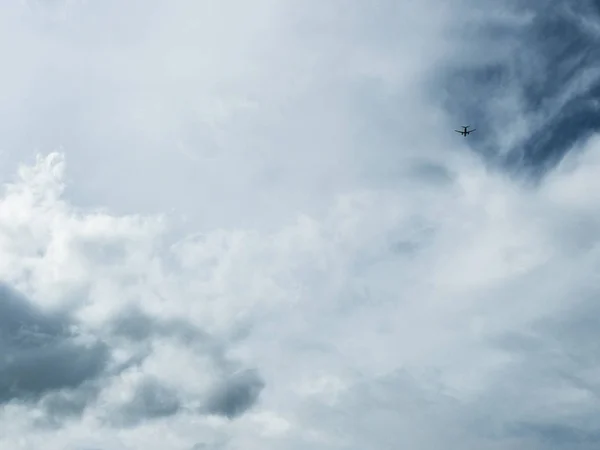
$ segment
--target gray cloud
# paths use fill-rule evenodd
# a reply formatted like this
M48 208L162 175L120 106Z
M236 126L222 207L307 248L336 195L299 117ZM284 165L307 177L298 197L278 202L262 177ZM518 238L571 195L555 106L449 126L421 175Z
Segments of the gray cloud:
M132 399L123 405L108 417L108 422L114 426L134 426L147 419L155 419L167 417L175 414L179 411L181 404L176 389L166 386L158 380L151 377L145 377L136 387Z
M145 351L131 361L132 365L139 366L151 354L148 348L154 343L172 339L195 354L209 357L217 372L217 379L208 392L204 400L199 399L204 405L198 412L204 414L212 414L221 415L232 419L240 416L254 405L265 385L257 370L240 370L238 364L226 357L227 344L214 338L189 322L181 319L165 319L148 315L138 308L133 307L122 310L113 318L108 327L110 337L124 338L136 344L141 344ZM133 399L119 409L116 415L110 417L111 423L130 426L138 424L142 419L166 417L184 409L185 402L175 387L168 387L154 378L147 378L137 386ZM125 370L133 366L121 366Z
M523 438L529 438L543 445L548 449L577 448L587 448L591 449L600 447L600 427L594 426L590 429L578 428L580 427L566 425L562 423L542 423L520 422L507 426L506 435Z
M220 441L208 443L204 442L200 442L193 445L189 450L218 450L227 448L227 444L226 441L220 440Z
M21 296L3 284L0 288L0 319L2 359L0 363L0 402L7 402L13 400L36 400L48 392L64 389L75 389L86 381L100 376L108 361L109 353L106 345L97 341L87 344L81 343L76 335L69 332L69 323L64 317L48 314L38 309Z
M554 2L539 0L530 2L507 2L494 14L469 21L471 25L465 35L465 44L477 57L465 57L449 63L452 69L445 73L445 79L437 87L443 86L444 93L437 92L448 111L460 121L476 118L481 125L479 134L471 139L473 149L498 167L505 168L528 177L541 177L551 171L577 143L584 140L600 129L600 121L596 112L600 93L600 78L596 68L599 57L597 25L600 19L600 14L592 0L577 1L565 0ZM477 36L477 40L466 41Z
M74 419L80 416L89 405L95 401L101 389L101 380L94 380L85 382L74 389L62 389L46 393L40 400L39 403L46 415L37 422L41 426L45 426L58 427L63 425L65 420Z
M70 322L66 316L43 312L4 284L0 289L0 315L2 338L3 360L0 366L0 398L3 402L16 401L38 401L46 416L36 422L43 426L57 426L67 419L79 416L117 376L142 364L151 353L148 346L155 340L173 338L194 352L209 356L222 377L207 394L202 413L222 415L231 418L239 417L257 401L264 384L256 371L250 370L235 372L236 364L224 357L225 347L186 321L153 318L134 308L127 309L116 315L105 336L110 341L117 337L125 337L133 342L141 343L146 350L129 359L127 363L110 364L110 347L97 341L87 345L77 342L77 336L69 331ZM184 405L177 388L171 387L151 376L145 376L136 384L132 398L117 407L107 417L107 422L114 426L135 426L146 420L168 417L179 412Z
M118 313L113 319L109 325L110 329L110 333L116 337L123 337L132 341L143 342L154 337L173 337L188 345L204 345L210 341L210 337L188 321L177 319L165 319L158 317L153 317L145 313L141 309L134 307L129 307Z
M141 363L146 355L148 346L156 340L172 339L185 347L198 354L209 355L213 363L224 373L229 373L236 370L237 366L225 356L227 349L228 342L216 338L205 332L187 320L181 319L169 319L151 316L137 307L127 307L114 316L112 320L107 324L108 336L115 338L123 338L135 344L139 344L143 350L137 357L132 359L132 363Z
M0 400L7 427L0 435L0 447L65 449L75 437L90 436L96 448L189 450L195 442L216 449L214 442L231 442L231 448L307 448L455 450L596 449L599 411L597 274L598 186L597 141L574 148L598 129L597 44L600 26L597 2L580 0L418 2L339 0L329 2L110 0L99 2L6 2L0 15L4 69L0 76L1 175L7 175L34 150L65 149L69 167L63 199L45 159L0 200L0 277L57 303L77 304L72 314L52 314L10 297L0 311ZM172 207L190 219L177 230L202 231L203 239L182 239L177 248L167 248L162 232L121 213L170 212ZM65 424L61 434L28 426L42 408L46 425ZM97 335L90 345L69 329L75 319ZM565 174L557 162L579 150L586 155ZM505 174L507 168L540 183L526 189ZM465 123L479 130L465 140L451 129ZM107 205L106 215L93 214L72 206Z
M263 381L255 370L246 370L241 372L232 374L220 382L210 394L205 406L205 411L211 414L221 415L231 419L238 417L252 407L258 398L265 385Z

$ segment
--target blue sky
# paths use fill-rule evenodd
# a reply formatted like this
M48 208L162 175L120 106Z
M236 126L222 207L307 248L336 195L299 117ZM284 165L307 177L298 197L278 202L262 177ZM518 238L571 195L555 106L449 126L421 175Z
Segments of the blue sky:
M252 1L30 1L0 5L0 137L0 352L0 448L91 450L375 449L584 450L598 448L598 268L600 144L597 137L599 8L593 1L371 1ZM478 130L465 139L452 130L468 123Z

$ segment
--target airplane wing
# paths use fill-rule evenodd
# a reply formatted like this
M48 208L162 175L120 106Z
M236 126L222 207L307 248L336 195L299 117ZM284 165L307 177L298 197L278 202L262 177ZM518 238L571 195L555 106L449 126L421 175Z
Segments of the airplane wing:
M453 130L459 133L463 133L465 131L459 130Z
M468 131L469 133L474 131L477 129L472 129Z

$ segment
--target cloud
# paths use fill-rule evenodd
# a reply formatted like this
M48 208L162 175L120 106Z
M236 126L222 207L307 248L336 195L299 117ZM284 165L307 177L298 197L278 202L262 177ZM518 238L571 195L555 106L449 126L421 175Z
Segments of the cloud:
M529 5L508 4L495 14L470 20L472 32L468 36L478 35L484 42L468 43L477 57L458 57L458 61L450 62L451 74L442 84L452 95L442 95L449 110L460 117L482 117L488 125L484 140L481 134L475 138L482 153L488 158L505 165L512 171L524 172L528 176L539 176L551 169L580 141L592 135L599 126L595 115L598 92L598 72L595 66L597 33L593 31L597 13L593 2L574 2L564 1L548 7L546 2L535 2ZM449 103L455 94L464 96L464 101ZM477 52L486 51L485 57Z
M36 2L2 7L2 42L12 42L0 77L3 193L0 197L0 320L0 384L1 448L167 448L187 450L195 448L305 448L532 449L596 448L598 437L596 315L598 251L597 143L593 118L595 14L590 3L508 3L427 1L408 6L385 0L365 6L360 2L171 2ZM465 140L451 130L467 122L479 130Z
M116 426L130 426L135 425L141 421L156 418L167 417L176 414L181 407L176 390L163 385L159 382L151 378L145 378L137 385L131 398L128 403L124 404L117 414L110 417L108 420Z
M206 409L209 413L221 415L225 416L231 419L241 415L255 403L261 391L264 387L264 384L255 371L245 371L241 373L234 374L228 379L223 381L221 385L212 393L206 404Z
M75 389L87 381L98 377L106 365L108 356L106 346L101 342L86 342L69 333L68 324L60 318L45 314L34 306L29 304L6 286L0 286L0 299L3 361L0 367L0 401L4 403L14 400L38 399L46 393L63 389Z
M227 375L234 367L217 343L212 342L188 322L182 320L163 323L158 318L152 319L138 312L119 312L115 319L116 328L111 329L107 341L87 338L72 331L78 326L66 316L43 311L7 287L2 285L2 343L4 359L1 368L0 398L2 402L37 402L47 416L39 424L59 426L63 420L79 416L100 397L121 384L118 377L128 381L120 389L129 388L129 398L125 401L116 401L115 409L105 420L116 426L133 426L141 421L176 414L185 402L180 399L180 388L168 385L155 376L143 374L143 364L154 355L153 350L129 348L117 339L124 332L130 343L143 342L147 344L152 342L151 334L164 339L176 337L183 346L183 350L208 358L208 366L218 369L222 373L205 395L200 413L223 415L233 419L254 405L264 385L256 371L244 371ZM130 350L130 356L122 362L117 353Z

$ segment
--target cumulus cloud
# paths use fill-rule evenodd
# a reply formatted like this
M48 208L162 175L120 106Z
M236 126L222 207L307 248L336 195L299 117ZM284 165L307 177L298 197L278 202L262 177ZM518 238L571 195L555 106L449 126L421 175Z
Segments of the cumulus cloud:
M112 2L26 2L0 7L6 69L0 75L3 192L0 198L0 409L2 448L95 449L377 448L454 449L590 449L598 447L597 319L598 162L594 120L595 77L593 44L597 18L591 2L513 3L423 1L416 5L380 0L366 6L361 2L194 2ZM465 140L451 129L468 123L479 129Z
M220 386L212 392L210 397L207 402L206 409L209 413L221 415L225 416L229 418L234 418L242 414L252 406L257 399L261 391L264 387L264 384L255 371L243 371L245 372L233 374L229 379L224 380Z
M97 377L104 367L107 359L107 348L100 342L79 342L78 337L69 335L67 324L59 317L52 317L38 310L4 285L0 289L0 297L3 363L0 367L1 378L0 387L0 399L3 403L20 399L38 398L45 393L66 388L76 388L87 380Z
M107 419L116 426L134 425L143 420L170 416L177 413L180 408L180 401L178 398L176 390L162 385L157 381L151 378L143 378L136 386L127 402Z

